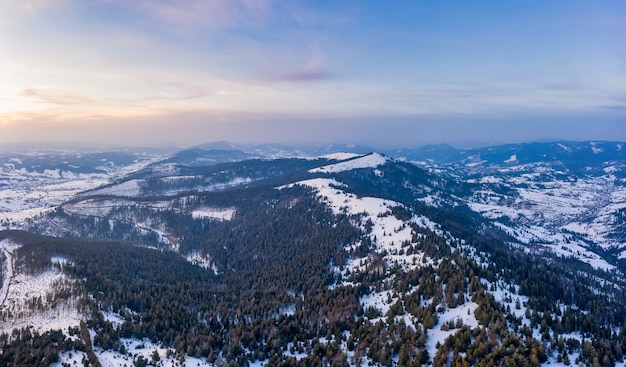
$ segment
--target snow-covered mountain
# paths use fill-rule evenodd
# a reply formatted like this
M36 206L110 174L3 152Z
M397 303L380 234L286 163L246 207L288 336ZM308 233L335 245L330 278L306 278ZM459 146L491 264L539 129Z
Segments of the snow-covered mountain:
M18 356L23 344L35 351L34 340L57 352L57 363L94 359L105 365L146 363L172 365L186 359L193 364L282 365L483 365L567 365L574 363L624 365L626 334L624 232L626 193L621 143L546 143L511 145L463 151L446 146L381 153L319 150L319 156L282 146L240 147L223 142L189 149L167 157L135 156L123 162L81 166L60 161L63 166L98 171L66 173L66 169L15 168L20 156L6 156L6 175L24 175L21 181L7 176L5 200L20 190L44 193L32 204L34 210L5 226L32 232L0 232L0 247L4 264L1 313L4 330L35 323L38 334L61 325L43 321L63 317L69 343L50 336L15 335L5 340L3 356ZM72 188L59 192L53 201L46 193L54 184ZM25 181L38 175L48 176L22 189ZM13 205L21 210L32 203L24 200ZM128 352L142 345L151 351Z
M316 158L268 158L262 154L276 155L278 148L283 156L303 153L284 146L258 146L245 148L259 155L239 151L238 146L223 141L179 152L169 157L142 156L125 153L67 153L55 155L5 155L2 170L4 183L2 228L26 228L26 220L60 205L64 213L94 215L104 219L119 206L160 212L167 208L180 210L180 195L193 198L195 193L220 191L272 180L288 180L291 174L341 174L351 181L351 189L413 204L419 203L429 207L468 207L488 221L487 225L504 233L533 251L548 251L568 257L572 256L597 268L612 269L626 256L626 224L626 177L621 143L595 142L581 143L573 142L518 144L467 150L460 150L444 145L389 152L398 156L394 159L382 154L335 153ZM57 226L34 224L29 228L53 235L105 235L89 226L81 230L56 222L58 215L50 214ZM168 240L162 224L151 226L133 218L135 231ZM122 214L117 215L123 223L131 224ZM147 204L139 203L140 198L154 201ZM415 170L415 165L427 171ZM128 230L124 224L119 230Z
M58 152L54 154L18 154L4 153L0 184L2 228L27 228L27 220L58 207L68 213L94 215L97 211L101 219L120 205L127 208L131 199L135 206L150 210L179 207L169 197L193 197L194 193L219 191L281 178L307 169L308 174L341 174L351 181L351 189L428 207L468 207L488 221L487 226L501 231L533 251L549 251L565 256L573 256L596 267L612 270L626 255L626 224L626 183L623 143L597 142L565 142L518 144L463 150L445 145L390 151L386 154L328 153L334 149L360 151L368 148L353 146L329 146L316 149L327 154L317 159L311 159L312 147L305 151L279 145L239 146L226 142L216 142L179 152L169 157L132 153L88 153ZM80 230L59 223L44 229L39 223L30 227L49 234L95 236L87 228ZM162 230L136 222L137 231L166 238ZM157 198L157 204L144 205L136 201L140 198ZM278 155L285 157L308 154L307 158L270 158ZM429 173L413 169L414 165L426 169Z

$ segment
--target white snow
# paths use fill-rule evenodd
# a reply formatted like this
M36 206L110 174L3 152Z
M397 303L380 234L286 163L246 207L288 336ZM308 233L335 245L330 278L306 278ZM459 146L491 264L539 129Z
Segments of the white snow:
M515 154L511 156L511 157L504 161L504 163L510 163L517 162L517 157Z
M0 332L10 333L14 329L31 328L41 333L52 330L66 330L70 327L74 327L79 326L81 320L85 319L85 315L81 314L78 310L78 305L76 301L69 303L62 303L52 308L35 312L30 314L22 313L14 316L10 322L0 322Z
M370 307L373 307L379 310L384 317L388 312L390 308L395 302L397 298L395 299L391 297L391 291L382 291L376 292L363 296L359 300L362 306L365 310ZM370 320L371 322L375 322L375 320Z
M574 242L571 242L566 244L546 244L544 245L557 255L565 257L574 257L583 262L590 264L592 267L609 271L616 268L598 255L579 244Z
M10 283L14 277L15 270L14 267L14 252L22 246L8 239L0 242L0 249L2 250L5 260L5 264L3 264L3 281L2 288L0 291L0 306L4 307L8 296L9 288Z
M67 212L81 215L98 217L101 218L108 216L113 209L123 206L137 206L136 202L126 199L86 199L73 203L62 205L63 210Z
M388 158L378 153L373 153L368 155L367 155L354 159L313 169L309 170L310 173L335 173L357 169L364 168L375 168L381 165L384 165L388 160Z
M113 311L101 311L102 314L105 320L110 322L114 328L119 327L121 327L125 320L117 313L111 312ZM132 313L133 312L129 309L125 309L128 311Z
M224 221L224 220L228 221L231 220L236 212L236 208L226 208L208 207L206 208L200 208L193 210L191 214L194 219L202 218Z
M57 264L62 266L62 267L66 265L71 265L72 263L73 262L69 259L63 256L53 256L51 257L51 261L53 264Z
M44 175L25 172L21 173L11 172L3 172L0 168L0 183L7 182L8 186L0 186L0 229L22 229L26 220L49 210L85 190L106 183L104 175L86 175L56 178L50 178Z

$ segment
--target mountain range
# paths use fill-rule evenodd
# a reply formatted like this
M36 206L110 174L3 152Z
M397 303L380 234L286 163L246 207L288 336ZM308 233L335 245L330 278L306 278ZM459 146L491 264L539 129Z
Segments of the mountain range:
M623 365L626 348L624 275L626 271L626 185L624 143L560 141L459 149L446 145L376 151L360 146L290 147L278 145L240 146L225 142L211 143L170 154L136 151L93 153L2 153L0 173L0 243L4 257L1 317L2 360L27 365L87 363L105 365L141 364L286 365L571 365Z

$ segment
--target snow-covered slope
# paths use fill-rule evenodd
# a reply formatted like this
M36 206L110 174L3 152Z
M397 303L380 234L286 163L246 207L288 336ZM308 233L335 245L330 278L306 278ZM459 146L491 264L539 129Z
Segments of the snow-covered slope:
M58 257L51 259L52 263L59 265L48 270L31 274L24 269L16 266L15 253L22 245L9 240L1 240L0 249L4 255L3 272L3 283L0 292L0 332L9 333L14 329L28 327L40 332L49 330L66 329L71 326L77 326L80 320L84 317L78 309L78 299L74 297L58 297L57 295L63 293L71 293L75 283L61 271L62 267L67 264L67 259Z
M420 265L428 262L421 253L405 254L405 249L413 240L416 234L411 225L418 224L433 231L439 231L436 224L422 216L416 216L407 221L397 218L392 212L393 208L404 206L400 203L375 197L360 197L342 190L343 184L333 179L318 178L299 182L295 184L311 187L316 190L318 198L327 205L337 215L343 214L355 218L354 224L367 233L375 251L379 253L385 253L384 260L390 264L396 264L408 270L415 266L419 261ZM360 259L353 259L347 266L348 272L364 271L366 267L372 265ZM348 250L353 250L360 246L361 242L348 244Z
M375 168L386 163L388 160L388 158L378 153L374 153L337 163L313 169L308 172L315 173L335 173L357 169L366 168Z

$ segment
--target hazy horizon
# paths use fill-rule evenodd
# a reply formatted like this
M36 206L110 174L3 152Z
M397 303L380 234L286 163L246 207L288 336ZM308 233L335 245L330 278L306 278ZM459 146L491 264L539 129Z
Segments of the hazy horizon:
M346 151L355 148L368 149L372 152L381 152L399 149L417 149L432 146L447 145L460 150L502 146L507 145L560 142L564 143L573 142L593 142L622 143L626 144L626 140L608 140L596 139L584 140L539 139L513 142L490 141L471 141L455 143L437 142L415 145L392 145L360 144L335 142L323 143L293 144L272 142L252 143L239 143L225 140L209 141L203 143L190 145L108 145L104 144L98 145L74 142L25 142L0 144L0 152L26 153L31 152L60 152L64 151L88 153L92 152L141 151L148 153L173 154L184 150L198 148L208 150L242 150L272 146L305 151L337 147L336 151L340 151L342 147L347 147ZM229 149L218 146L226 143L235 145Z

